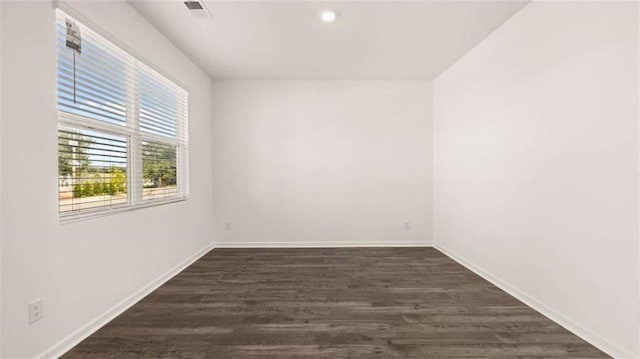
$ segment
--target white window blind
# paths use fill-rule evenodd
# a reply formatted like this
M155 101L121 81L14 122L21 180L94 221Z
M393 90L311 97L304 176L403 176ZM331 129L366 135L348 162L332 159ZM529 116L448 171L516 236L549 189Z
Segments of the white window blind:
M188 195L188 94L184 89L58 9L56 22L57 40L57 95L59 127L58 132L58 159L59 211L63 219L185 199ZM80 53L66 46L67 25L70 21L80 30L81 48Z

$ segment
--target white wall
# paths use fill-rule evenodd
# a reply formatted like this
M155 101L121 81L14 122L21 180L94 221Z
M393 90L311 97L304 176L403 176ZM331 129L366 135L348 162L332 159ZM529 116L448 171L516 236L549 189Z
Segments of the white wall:
M435 81L434 172L435 200L434 239L437 245L504 286L579 334L619 357L638 357L638 107L638 14L635 3L591 2L536 2L529 4Z
M57 153L55 88L55 21L54 8L51 2L2 2L2 135L3 196L5 235L2 253L2 275L3 295L2 308L3 348L2 357L31 357L54 347L65 338L89 323L211 243L212 194L211 133L211 83L208 77L174 47L124 1L103 2L73 3L86 18L189 87L190 131L191 196L189 201L145 209L64 225L59 224L57 212ZM31 325L28 322L27 303L41 296L44 300L44 319Z
M0 46L0 323L3 322L2 312L3 300L2 280L3 276L2 272L3 268L3 260L4 232L3 217L4 195L3 197L4 187L2 182L3 160L3 119L4 115L3 98L2 94L3 90L3 78L2 74L3 70L2 62L4 61L3 48L4 47ZM0 358L2 355L3 350L2 331L2 325L0 325ZM4 22L3 13L3 7L0 3L0 24ZM0 39L2 39L3 27L0 25Z
M640 63L640 5L637 8L638 19L637 24L637 44L638 58ZM638 256L638 295L639 300L638 302L639 312L640 310L640 237L639 235ZM637 94L638 98L637 100L638 110L638 123L638 137L640 142L640 90L639 88ZM640 346L640 320L638 320L637 339L638 346ZM640 180L640 144L638 146L639 155L638 156L638 176ZM640 88L640 68L637 72L637 83ZM640 209L638 212L638 218L639 234L640 232ZM639 209L640 207L640 190L638 193L638 197ZM640 347L638 350L640 351Z
M432 119L432 85L428 81L214 81L214 158L215 234L217 246L325 246L358 245L422 245L431 243ZM225 222L230 222L231 230L224 230ZM405 229L405 222L410 222L410 229Z

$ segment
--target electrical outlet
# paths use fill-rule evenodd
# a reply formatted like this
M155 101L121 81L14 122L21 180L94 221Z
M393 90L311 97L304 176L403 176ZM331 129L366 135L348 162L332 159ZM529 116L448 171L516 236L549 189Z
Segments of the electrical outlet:
M44 313L43 310L43 299L41 298L29 303L29 323L33 323L43 318Z
M405 221L404 228L406 230L410 230L411 228L411 224L408 220L406 223Z
M225 230L230 230L232 229L231 224L230 222L226 222L225 225Z

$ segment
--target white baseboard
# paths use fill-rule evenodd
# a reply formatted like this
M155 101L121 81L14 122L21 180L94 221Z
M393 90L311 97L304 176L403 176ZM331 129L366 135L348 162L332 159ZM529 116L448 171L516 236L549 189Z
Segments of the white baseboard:
M468 269L482 277L496 286L524 303L566 329L614 358L627 359L637 358L636 356L617 347L611 343L590 331L538 300L511 285L497 276L470 262L438 243L433 243L435 248Z
M430 242L404 241L383 241L378 242L215 242L215 248L329 248L352 247L434 247Z
M36 357L37 358L58 358L106 324L118 316L156 289L199 259L215 247L213 244L209 244L185 260L126 298L119 302L113 307L59 342Z

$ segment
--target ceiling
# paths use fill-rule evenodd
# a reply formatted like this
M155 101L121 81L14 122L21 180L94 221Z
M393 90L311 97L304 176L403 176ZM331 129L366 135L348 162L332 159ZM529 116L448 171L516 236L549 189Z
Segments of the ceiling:
M433 79L526 4L520 0L488 1L261 1L203 1L212 17L200 18L193 15L180 0L128 0L135 8L214 79ZM331 23L323 23L318 16L323 9L337 12L337 19Z

